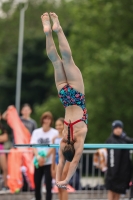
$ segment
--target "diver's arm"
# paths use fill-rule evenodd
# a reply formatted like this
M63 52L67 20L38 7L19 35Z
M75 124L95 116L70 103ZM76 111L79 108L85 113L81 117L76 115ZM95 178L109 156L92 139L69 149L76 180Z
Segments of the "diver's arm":
M75 154L73 159L71 163L70 164L69 168L68 173L65 180L66 184L68 183L74 174L77 168L81 157L83 152L84 140L83 141L79 140L81 141L75 143L74 146L75 150Z

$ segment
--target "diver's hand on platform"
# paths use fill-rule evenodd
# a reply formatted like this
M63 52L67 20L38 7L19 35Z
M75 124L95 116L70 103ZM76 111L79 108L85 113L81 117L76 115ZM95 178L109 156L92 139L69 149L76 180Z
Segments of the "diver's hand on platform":
M56 182L56 186L59 188L67 190L68 189L70 188L67 188L67 184L68 184L65 180L63 181Z

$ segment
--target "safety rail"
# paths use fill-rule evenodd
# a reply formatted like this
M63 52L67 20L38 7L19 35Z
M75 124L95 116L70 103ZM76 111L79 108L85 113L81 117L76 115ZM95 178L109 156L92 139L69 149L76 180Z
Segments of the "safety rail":
M93 162L93 154L97 151L95 150L84 150L77 170L70 182L71 185L75 188L75 192L72 193L74 194L68 194L70 195L70 199L93 199L107 199L107 192L104 184L105 174L98 169L94 167ZM0 199L2 200L6 197L7 200L12 200L11 196L9 193L10 192L5 192L1 191L2 185L2 177L1 168L0 170L0 194L1 198ZM29 195L29 198L26 199L34 199L34 192L29 190L27 192L23 192L22 189L19 194L17 194L16 198L15 199L19 199L19 195L20 193L22 198L22 196ZM7 156L7 158L10 151L11 150L0 150L0 159L1 157L1 156L4 152ZM126 195L121 197L121 199L129 199L129 190L128 190ZM33 152L30 150L19 149L19 151L24 153L29 152ZM45 193L45 187L43 183L42 189L42 193ZM53 194L53 199L57 199L57 194ZM133 151L131 149L130 153L132 159ZM79 198L80 194L82 194L81 197ZM1 164L1 158L0 160L0 166ZM1 195L3 195L3 199L2 197ZM12 196L14 198L13 195Z

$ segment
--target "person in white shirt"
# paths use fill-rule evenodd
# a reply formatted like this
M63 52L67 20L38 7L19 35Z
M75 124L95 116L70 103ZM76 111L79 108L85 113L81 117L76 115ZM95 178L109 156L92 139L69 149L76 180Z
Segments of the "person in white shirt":
M41 184L43 176L45 176L46 190L46 200L51 200L52 198L52 191L51 193L52 183L51 169L52 159L53 149L52 149L45 147L36 147L38 148L34 148L33 151L34 155L38 162L38 167L35 167L34 179L35 183L35 196L36 200L41 200ZM58 131L55 129L51 127L53 122L53 117L51 112L44 112L41 118L41 123L42 127L34 130L32 134L31 140L31 144L51 144L53 143L53 139L58 135ZM46 155L45 157L41 156L41 152L42 154L44 151Z

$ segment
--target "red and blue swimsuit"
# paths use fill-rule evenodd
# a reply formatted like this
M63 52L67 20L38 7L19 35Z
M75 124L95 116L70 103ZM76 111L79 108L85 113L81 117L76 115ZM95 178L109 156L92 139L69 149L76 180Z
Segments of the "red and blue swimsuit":
M73 125L79 122L84 121L87 125L88 119L87 110L85 104L85 95L79 92L73 88L68 84L66 85L61 89L59 93L59 97L61 101L65 108L69 106L76 105L82 108L83 112L83 117L81 119L74 121L76 122L71 123L71 122L69 123L65 121L63 122L68 126L69 124L71 132L73 138Z

